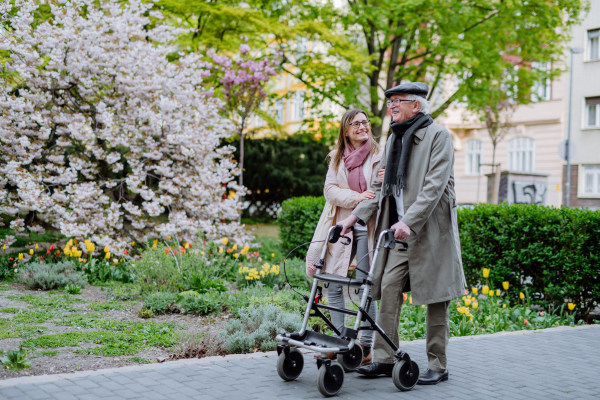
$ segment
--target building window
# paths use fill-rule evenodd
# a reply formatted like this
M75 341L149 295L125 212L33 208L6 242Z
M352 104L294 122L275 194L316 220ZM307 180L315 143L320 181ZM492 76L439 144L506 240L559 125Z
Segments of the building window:
M304 120L305 116L305 91L294 91L293 112L293 117L294 121Z
M277 99L275 103L275 114L274 116L276 121L281 125L283 125L283 99Z
M523 172L533 172L535 163L535 142L533 139L524 137L519 137L510 141L508 147L508 154L509 158L508 163L508 167L510 171Z
M583 181L583 196L600 196L600 165L582 165Z
M600 59L600 29L593 30L588 30L588 60L593 60Z
M540 82L535 82L532 89L531 101L546 101L551 100L551 83L550 79L546 79ZM533 69L547 73L550 69L550 63L546 62L544 63L532 62L532 69Z
M586 105L585 109L584 122L584 126L587 128L595 128L600 127L600 96L596 97L585 98Z
M478 140L472 140L467 142L466 149L466 154L465 173L468 175L478 175L481 173L481 169L480 165L482 160L482 142Z

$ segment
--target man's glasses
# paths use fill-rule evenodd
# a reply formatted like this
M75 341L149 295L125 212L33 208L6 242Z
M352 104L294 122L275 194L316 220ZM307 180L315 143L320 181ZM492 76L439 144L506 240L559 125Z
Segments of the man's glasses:
M359 128L361 124L365 127L367 127L370 125L370 121L366 120L362 121L359 121L348 124L354 128Z
M393 100L387 100L387 107L391 107L393 103L394 106L400 106L401 102L412 102L416 100L395 99Z

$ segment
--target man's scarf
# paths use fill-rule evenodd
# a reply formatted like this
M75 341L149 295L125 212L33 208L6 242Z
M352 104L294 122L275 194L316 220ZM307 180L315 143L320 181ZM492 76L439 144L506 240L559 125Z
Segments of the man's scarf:
M401 190L405 188L408 162L413 143L413 133L419 129L426 127L433 123L433 120L429 114L419 113L407 120L399 123L392 122L390 127L394 135L390 139L392 141L387 159L382 190L382 196L388 196L393 195L397 197L400 196Z

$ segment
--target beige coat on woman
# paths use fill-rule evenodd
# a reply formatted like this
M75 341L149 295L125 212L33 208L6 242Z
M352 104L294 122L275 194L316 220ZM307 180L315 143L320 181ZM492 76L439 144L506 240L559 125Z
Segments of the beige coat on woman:
M454 151L451 135L445 127L435 123L415 131L413 145L408 163L407 180L403 195L405 215L401 220L411 228L411 233L407 240L408 246L408 261L413 303L416 305L436 303L453 299L464 295L465 279L462 264L456 211L457 205L454 187ZM398 220L394 202L388 197L381 196L381 183L376 176L371 188L376 194L375 198L361 202L353 212L360 222L368 222L369 227L373 222L373 216L377 215L375 233L378 234ZM381 297L381 281L388 252L381 252L374 267L374 284L372 288L373 298L378 301ZM391 139L387 141L379 168L385 168L393 137L392 133Z
M359 193L349 188L348 179L348 172L342 159L337 171L334 170L331 162L328 170L324 187L324 196L328 202L337 207L336 214L333 222L341 221L350 216L354 208L360 203L359 198ZM323 272L346 277L351 260L350 260L352 245L345 246L339 240L337 243L329 245L328 252L325 261L325 271ZM371 183L377 176L378 165L381 159L381 150L379 152L371 156L371 164L372 170L371 177L365 177L369 191L371 189ZM368 246L370 252L373 248L374 244L375 218L371 218L367 223L368 233ZM363 261L359 267L366 270L366 263ZM329 154L332 160L335 155L335 150ZM353 239L351 231L346 236ZM372 253L370 253L370 261L372 258Z

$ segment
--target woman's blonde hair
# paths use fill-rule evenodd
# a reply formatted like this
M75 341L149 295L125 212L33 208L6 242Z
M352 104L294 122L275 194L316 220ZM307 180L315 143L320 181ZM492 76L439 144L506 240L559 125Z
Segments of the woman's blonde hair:
M344 113L341 119L338 138L334 153L332 160L332 165L335 171L337 171L344 155L344 149L349 145L349 140L347 134L351 126L350 125L355 116L361 113L368 119L368 115L365 111L358 109L350 109ZM368 133L371 150L370 154L372 155L379 152L379 146L373 137L370 124L368 125Z

